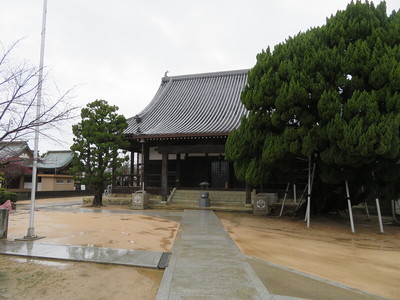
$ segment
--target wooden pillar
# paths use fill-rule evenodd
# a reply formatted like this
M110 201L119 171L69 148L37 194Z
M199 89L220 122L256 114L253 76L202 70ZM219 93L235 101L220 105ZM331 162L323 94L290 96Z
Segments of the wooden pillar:
M135 159L135 153L136 152L132 151L130 153L130 170L129 175L130 173L129 180L129 186L133 186L134 182L134 177L133 177L135 173L134 165Z
M136 186L139 186L141 181L140 176L141 176L140 169L141 168L140 157L139 152L136 152Z
M180 188L180 184L181 170L181 155L178 153L176 157L176 181L175 186L178 190Z
M163 152L162 155L162 172L161 177L162 185L162 200L165 201L167 200L168 196L168 152Z
M145 190L146 186L146 178L145 167L147 162L149 158L149 151L148 147L145 147L145 140L143 139L140 140L141 146L141 163L140 167L141 173L141 189L144 190Z
M251 204L251 185L248 183L246 183L246 204Z

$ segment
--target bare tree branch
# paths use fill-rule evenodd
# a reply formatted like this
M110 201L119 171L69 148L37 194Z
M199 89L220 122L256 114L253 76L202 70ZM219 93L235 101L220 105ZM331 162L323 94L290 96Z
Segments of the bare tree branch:
M50 128L61 124L76 117L78 107L71 106L70 101L70 90L55 97L47 97L41 106L41 110L38 117L36 113L37 109L37 94L39 83L39 69L28 65L27 62L16 64L12 57L12 52L20 41L20 39L7 48L0 49L0 142L5 141L12 141L31 134L39 125L41 134L47 134L44 132ZM47 81L48 73L43 78L43 83Z

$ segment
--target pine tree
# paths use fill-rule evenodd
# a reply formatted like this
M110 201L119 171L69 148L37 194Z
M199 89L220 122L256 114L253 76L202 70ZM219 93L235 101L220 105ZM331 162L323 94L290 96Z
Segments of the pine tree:
M72 127L74 138L74 144L70 147L74 154L72 173L77 175L80 181L93 190L94 194L93 206L102 206L102 194L107 184L111 182L112 178L116 176L115 172L127 159L127 157L117 155L118 149L122 149L128 146L127 142L123 139L123 132L128 125L124 116L117 114L118 107L109 105L106 100L97 100L88 104L81 111L82 121Z
M261 184L270 178L272 170L286 174L282 167L282 162L290 162L296 157L315 157L317 172L315 195L319 201L313 202L317 210L328 210L340 208L346 203L344 197L327 200L328 196L348 179L354 197L366 189L375 196L389 199L398 197L400 146L399 134L400 122L400 12L393 11L391 15L387 16L385 1L375 7L373 3L357 1L349 4L346 9L327 19L326 25L312 29L289 38L284 42L257 55L257 63L248 73L248 83L240 98L249 111L248 117L244 118L239 128L228 137L226 157L234 161L235 171L239 178L253 184ZM353 197L353 205L363 199Z

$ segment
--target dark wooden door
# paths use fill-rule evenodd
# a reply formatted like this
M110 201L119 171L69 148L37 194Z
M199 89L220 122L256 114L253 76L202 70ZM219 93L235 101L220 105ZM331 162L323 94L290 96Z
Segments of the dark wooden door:
M219 161L213 161L211 164L211 187L214 188L223 188L227 187L229 180L229 162L221 160L217 160Z

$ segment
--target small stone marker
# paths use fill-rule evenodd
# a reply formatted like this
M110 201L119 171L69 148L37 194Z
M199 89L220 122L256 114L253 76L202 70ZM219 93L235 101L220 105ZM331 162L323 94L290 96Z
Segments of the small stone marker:
M268 194L262 193L256 195L256 198L253 204L253 214L256 215L268 215L269 213L269 198Z

